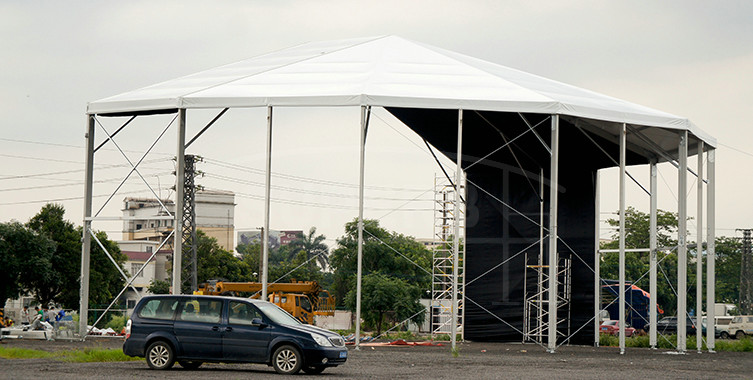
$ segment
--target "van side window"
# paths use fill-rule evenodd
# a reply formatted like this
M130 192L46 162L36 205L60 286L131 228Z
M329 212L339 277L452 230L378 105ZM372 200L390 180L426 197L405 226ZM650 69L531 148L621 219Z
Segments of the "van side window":
M174 314L178 301L176 298L168 297L164 298L159 298L150 300L139 310L138 315L143 318L147 318L169 320L173 319Z
M246 325L252 325L252 320L255 318L262 318L262 316L258 309L252 305L244 302L231 301L229 305L229 324Z
M220 322L223 301L221 300L204 299L200 298L196 299L187 298L181 301L181 311L177 320L195 322L218 323Z

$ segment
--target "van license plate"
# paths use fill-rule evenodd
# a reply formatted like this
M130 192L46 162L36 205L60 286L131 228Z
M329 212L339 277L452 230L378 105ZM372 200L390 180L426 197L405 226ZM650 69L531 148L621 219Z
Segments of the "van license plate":
M347 351L343 351L339 353L339 358L347 358Z

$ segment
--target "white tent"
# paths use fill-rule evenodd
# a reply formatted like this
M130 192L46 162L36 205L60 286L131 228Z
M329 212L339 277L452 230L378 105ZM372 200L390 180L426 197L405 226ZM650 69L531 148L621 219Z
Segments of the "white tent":
M87 232L92 223L91 194L95 116L130 116L177 112L179 116L178 183L182 183L182 160L185 141L185 111L193 109L248 107L268 107L267 185L265 231L269 231L269 172L271 156L272 107L359 106L366 112L366 106L444 110L459 110L459 141L462 130L462 110L552 115L551 180L556 183L557 154L556 149L559 118L620 145L623 153L619 164L624 188L625 150L644 157L654 165L659 161L671 161L678 167L681 179L687 175L687 155L694 152L701 156L705 147L709 155L708 166L709 251L713 257L713 168L715 140L684 118L453 52L393 36L307 43L88 103L87 180L84 221ZM88 234L83 247L82 264L82 324L86 321L85 307L88 296ZM180 226L182 187L178 186L176 197L176 231ZM556 191L550 195L550 215L557 215ZM679 210L682 231L686 214L681 200ZM176 268L180 267L180 242L176 241ZM550 328L549 348L553 351L556 337ZM549 223L556 240L556 217ZM556 262L556 253L554 247L550 251L550 262ZM362 137L361 184L363 188L363 143ZM362 116L362 136L368 119ZM709 302L713 303L713 288L711 283ZM684 236L679 253L684 256ZM361 187L361 209L363 205L363 191ZM681 183L678 193L685 193ZM456 155L461 156L460 142ZM709 338L713 348L713 331ZM556 310L548 318L556 318ZM709 271L714 272L712 260ZM708 311L712 319L713 307Z

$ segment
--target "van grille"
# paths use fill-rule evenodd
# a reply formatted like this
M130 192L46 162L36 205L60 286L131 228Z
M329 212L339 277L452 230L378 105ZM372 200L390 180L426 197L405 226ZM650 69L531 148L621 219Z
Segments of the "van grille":
M342 337L330 337L329 339L331 343L335 346L339 347L343 347L345 346L344 341Z

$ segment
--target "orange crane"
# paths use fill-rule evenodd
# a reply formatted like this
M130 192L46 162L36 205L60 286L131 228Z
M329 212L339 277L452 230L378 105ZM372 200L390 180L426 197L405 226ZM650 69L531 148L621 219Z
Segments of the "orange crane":
M273 303L287 311L301 322L314 325L314 315L333 316L335 309L335 297L325 290L315 281L295 281L288 283L271 283L267 285L268 301ZM262 283L258 282L235 282L211 281L207 283L202 283L194 294L201 295L220 295L235 296L243 293L250 294L250 298L258 299L261 295Z

